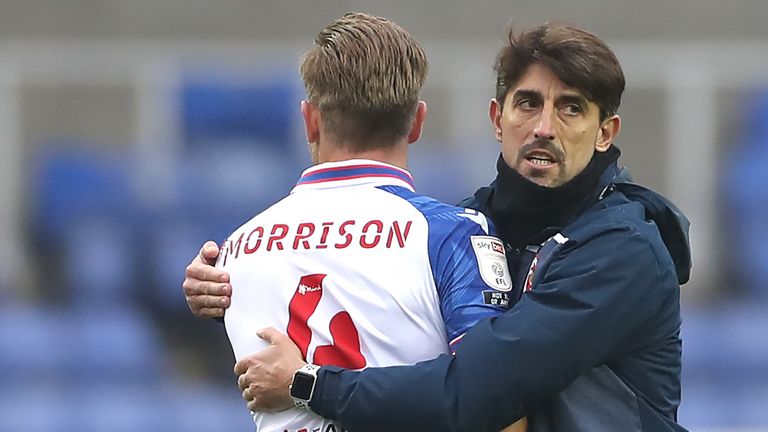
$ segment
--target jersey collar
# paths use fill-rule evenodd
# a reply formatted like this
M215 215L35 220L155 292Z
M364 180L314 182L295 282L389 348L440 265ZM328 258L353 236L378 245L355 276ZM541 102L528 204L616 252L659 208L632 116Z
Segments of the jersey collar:
M290 193L302 190L334 188L363 185L377 186L388 185L402 186L414 192L414 185L412 176L408 171L386 163L363 159L356 159L337 162L329 162L317 165L305 170L297 184Z

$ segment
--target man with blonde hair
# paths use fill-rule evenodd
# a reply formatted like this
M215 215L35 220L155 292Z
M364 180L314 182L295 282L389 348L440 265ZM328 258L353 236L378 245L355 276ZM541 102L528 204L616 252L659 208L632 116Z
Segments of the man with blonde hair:
M308 96L300 106L314 166L306 170L290 194L234 231L221 248L217 266L230 274L233 293L224 321L240 369L249 367L249 354L269 348L279 331L287 333L298 355L308 363L290 385L295 408L277 412L265 411L276 407L264 406L253 415L259 431L342 431L342 426L304 409L312 396L311 382L320 364L356 369L377 366L412 364L454 350L466 330L483 318L505 311L511 286L503 245L480 212L451 206L415 193L407 166L408 146L419 139L426 114L426 104L418 97L427 72L426 56L416 40L396 24L381 17L352 12L337 19L319 33L312 48L301 60L300 71ZM239 381L246 401L257 385L244 385L245 376Z

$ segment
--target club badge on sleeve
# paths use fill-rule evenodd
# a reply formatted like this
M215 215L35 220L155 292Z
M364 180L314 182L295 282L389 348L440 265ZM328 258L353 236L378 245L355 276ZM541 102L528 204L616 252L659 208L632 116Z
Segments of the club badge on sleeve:
M471 236L470 240L475 254L482 279L488 285L496 290L505 292L510 291L512 287L512 283L506 259L504 245L498 238L491 236Z

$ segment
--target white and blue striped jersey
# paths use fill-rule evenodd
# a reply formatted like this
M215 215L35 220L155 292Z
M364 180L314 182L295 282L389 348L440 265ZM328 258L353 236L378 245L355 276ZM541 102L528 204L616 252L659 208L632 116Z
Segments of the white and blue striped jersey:
M369 160L351 160L323 164L307 169L289 195L237 229L223 244L217 266L230 274L233 293L225 318L227 332L237 360L266 347L255 332L269 325L287 333L300 348L308 363L331 364L354 369L414 363L451 351L451 347L476 322L507 309L511 284L504 249L484 215L475 211L451 206L414 192L412 176L400 168ZM275 413L256 413L254 417L259 431L341 431L340 426L304 410L296 409Z

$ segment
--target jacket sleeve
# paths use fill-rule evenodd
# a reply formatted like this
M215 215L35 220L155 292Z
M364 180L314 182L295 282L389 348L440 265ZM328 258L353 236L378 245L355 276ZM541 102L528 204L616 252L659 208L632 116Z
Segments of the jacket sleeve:
M466 334L454 357L446 355L416 365L367 369L358 372L329 367L322 367L311 405L313 411L325 417L336 419L352 431L498 431L523 416L530 407L564 389L580 375L626 349L632 340L644 332L665 295L653 291L665 288L661 281L671 269L660 269L658 260L648 240L632 228L617 227L603 231L583 244L565 245L546 270L541 280L509 311L498 317L481 321Z

